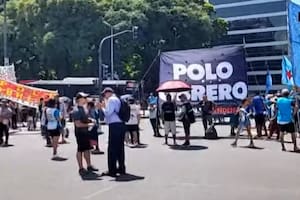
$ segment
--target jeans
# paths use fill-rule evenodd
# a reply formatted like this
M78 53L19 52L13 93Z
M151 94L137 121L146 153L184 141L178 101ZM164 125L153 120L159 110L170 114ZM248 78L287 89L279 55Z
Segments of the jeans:
M154 134L154 136L155 136L159 135L159 131L157 121L154 117L154 119L150 119L150 123L151 123Z
M124 173L126 172L125 163L125 156L124 143L126 130L125 125L124 123L111 123L113 124L109 124L109 131L108 152L108 169L109 173L113 174L120 173ZM117 166L118 163L118 168Z
M208 129L208 124L211 125L212 125L212 116L210 115L203 115L202 118L203 124L205 131Z
M190 127L191 125L189 121L187 120L185 120L182 122L183 124L185 135L185 141L188 142L189 142L190 138Z
M15 115L12 115L12 129L17 129L17 115L13 114Z

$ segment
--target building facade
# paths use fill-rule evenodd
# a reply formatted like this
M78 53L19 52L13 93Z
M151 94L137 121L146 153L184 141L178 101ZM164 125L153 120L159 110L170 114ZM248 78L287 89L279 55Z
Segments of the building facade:
M288 39L287 12L287 0L210 0L209 2L216 6L215 7L217 16L225 19L229 24L229 28L227 36L218 43L218 45L224 45L237 44L244 45L246 54L246 60L248 64L248 78L249 92L260 91L265 91L266 87L266 76L268 67L273 79L273 85L272 90L278 90L282 88L281 81L281 63L283 55L288 55L289 44Z

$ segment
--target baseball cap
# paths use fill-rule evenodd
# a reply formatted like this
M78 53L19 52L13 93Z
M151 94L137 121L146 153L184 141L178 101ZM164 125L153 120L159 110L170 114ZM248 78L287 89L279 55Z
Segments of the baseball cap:
M83 92L79 92L78 94L77 92L76 99L77 100L83 98L85 98L89 96L90 95Z
M102 94L104 94L108 92L113 93L114 91L112 88L108 87L106 87L102 92Z
M290 93L288 89L282 89L281 94L289 94Z

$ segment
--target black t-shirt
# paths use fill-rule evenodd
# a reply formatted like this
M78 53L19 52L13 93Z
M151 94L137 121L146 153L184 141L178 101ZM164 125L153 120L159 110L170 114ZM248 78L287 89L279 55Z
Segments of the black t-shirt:
M202 101L200 104L200 106L202 110L202 115L211 115L213 110L213 102L209 101Z
M175 104L172 102L166 102L162 104L163 117L165 121L175 121Z
M72 116L74 121L81 121L83 123L89 123L88 115L85 112L83 107L79 106L73 111ZM83 127L78 128L75 124L75 135L78 132L88 132L88 128L87 127L81 128Z

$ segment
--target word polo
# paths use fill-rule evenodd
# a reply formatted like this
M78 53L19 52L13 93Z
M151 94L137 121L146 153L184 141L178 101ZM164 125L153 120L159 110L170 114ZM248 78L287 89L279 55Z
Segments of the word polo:
M243 99L247 97L247 85L245 82L241 81L232 82L230 79L233 75L234 69L231 63L227 62L221 62L215 67L215 73L212 69L211 63L205 63L204 66L200 64L191 64L187 66L183 64L173 64L173 80L183 80L185 75L189 79L188 82L192 83L191 100L196 101L203 98L201 97L206 94L210 100L216 101L220 101L238 99ZM215 84L210 84L214 81Z
M183 64L173 64L173 78L176 80L180 79L181 75L186 75L192 80L196 81L204 79L204 78L209 81L209 80L226 79L230 78L232 76L233 72L233 66L228 62L222 62L217 65L216 69L216 73L212 73L212 67L211 63L206 63L204 68L201 64L192 64L187 67Z

